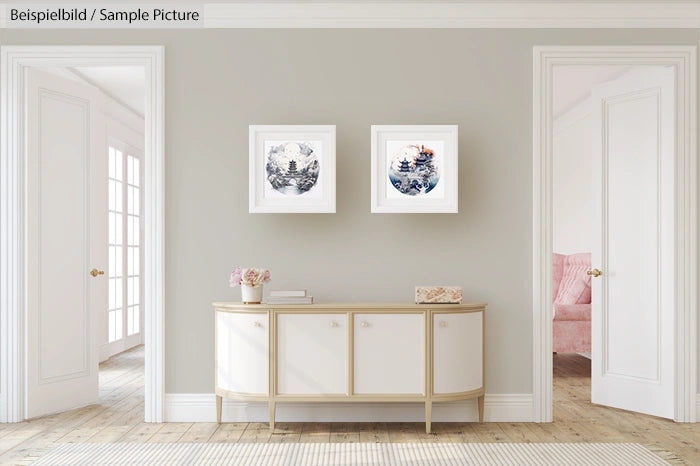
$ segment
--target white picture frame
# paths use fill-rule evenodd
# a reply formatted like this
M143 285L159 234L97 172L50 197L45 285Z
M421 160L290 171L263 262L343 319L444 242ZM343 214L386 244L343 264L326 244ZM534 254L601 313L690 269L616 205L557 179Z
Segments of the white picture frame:
M458 125L371 125L371 213L458 213Z
M336 125L249 125L249 213L336 213Z

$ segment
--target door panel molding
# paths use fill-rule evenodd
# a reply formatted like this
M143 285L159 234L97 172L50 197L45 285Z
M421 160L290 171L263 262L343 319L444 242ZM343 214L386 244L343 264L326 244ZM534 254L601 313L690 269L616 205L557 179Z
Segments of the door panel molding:
M19 422L26 418L25 393L25 333L27 284L24 278L27 267L25 256L27 250L25 224L28 215L24 177L26 172L27 156L24 144L24 99L26 67L70 67L114 65L143 66L145 71L146 95L144 169L144 230L144 263L145 297L143 305L145 316L145 422L162 422L164 394L164 124L164 46L1 46L0 51L0 116L0 221L4 227L0 232L0 422Z
M675 282L673 286L676 304L675 313L675 382L674 419L679 422L696 422L697 361L697 160L697 135L696 46L538 46L533 48L533 297L532 307L533 327L533 422L546 422L552 421L552 231L552 159L553 111L552 103L553 67L559 65L611 65L634 66L652 65L673 66L676 72L675 81L675 139L676 143L675 166Z
M44 255L41 243L45 228L41 221L44 209L43 198L43 171L39 168L37 172L37 204L38 208L36 214L37 223L36 227L37 235L37 269L35 277L37 294L36 301L38 312L38 350L39 384L43 384L60 381L87 375L89 371L89 349L90 339L89 331L91 318L88 311L89 305L87 274L83 274L82 287L80 292L83 296L82 303L84 316L82 335L82 367L62 373L46 374L44 335L44 315L47 305L51 307L51 303L45 303L40 292L42 288ZM90 102L84 99L43 88L39 88L38 119L42 122L46 108L43 104L44 99L76 107L83 112L83 133L87 136L83 142L83 152L82 157L85 161L81 174L83 195L82 216L85 220L80 241L87 247L87 240L90 236L89 213L88 203L90 163L89 151L91 146L89 137L90 131ZM89 266L88 255L83 247L82 270L88 270ZM41 149L38 154L38 167L43 166L44 153ZM30 239L33 232L29 231Z
M657 139L655 159L657 174L654 187L656 195L656 223L657 227L656 236L656 332L657 336L654 342L656 346L656 374L653 378L616 371L610 368L611 362L609 349L612 343L611 338L609 321L611 309L609 286L609 280L602 280L602 315L604 338L602 343L603 355L603 374L631 380L647 380L660 382L661 378L661 300L662 296L661 277L661 264L662 242L661 227L663 220L661 214L661 176L662 172L661 145L661 135L657 132ZM613 267L608 246L610 242L610 226L613 220L608 208L611 197L608 190L610 167L610 135L607 129L611 124L611 111L614 107L629 103L642 101L651 97L654 98L656 109L657 129L660 125L661 117L661 90L658 86L641 90L636 90L608 98L603 99L603 115L601 132L603 136L602 155L603 188L602 193L602 229L603 233L601 265L604 271L612 271ZM645 191L650 187L647 184Z

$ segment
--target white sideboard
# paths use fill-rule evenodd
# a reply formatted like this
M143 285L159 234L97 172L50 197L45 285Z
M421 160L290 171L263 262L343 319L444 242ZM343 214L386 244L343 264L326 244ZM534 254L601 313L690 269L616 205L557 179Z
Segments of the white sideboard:
M270 416L270 429L274 429L276 403L308 401L323 402L424 402L426 415L426 433L431 431L432 402L478 398L479 421L483 421L484 381L484 315L486 303L445 304L431 305L374 303L344 303L301 305L279 305L228 303L215 303L215 329L217 420L221 422L222 398L268 402Z

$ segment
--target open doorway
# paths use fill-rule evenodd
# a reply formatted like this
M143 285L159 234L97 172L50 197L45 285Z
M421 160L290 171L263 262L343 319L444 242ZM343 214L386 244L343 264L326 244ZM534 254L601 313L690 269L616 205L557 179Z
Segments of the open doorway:
M26 144L28 158L27 183L29 219L27 233L29 239L27 251L29 276L37 277L28 294L26 416L32 418L105 401L104 395L114 390L112 386L104 387L106 378L114 383L114 378L96 370L95 357L100 365L114 356L142 345L144 341L142 304L144 284L143 255L143 192L146 188L143 175L145 83L144 68L136 66L27 67Z
M108 365L111 355L136 360L137 384L143 396L138 416L150 423L163 421L163 48L155 46L63 47L2 46L3 138L1 149L5 180L0 191L0 215L3 219L2 244L23 253L2 257L3 277L2 315L0 369L4 383L0 388L0 421L11 422L100 402L98 385L100 360Z
M555 342L554 318L568 323L570 332L558 330L566 344L557 348L584 359L586 343L586 311L574 308L590 305L591 402L692 423L695 417L695 367L696 355L695 300L696 187L695 158L695 47L534 47L533 230L534 408L534 419L541 422L552 421L553 351L561 342ZM574 245L576 252L565 251L560 281L555 276L555 176L557 168L554 137L557 104L561 113L567 110L554 95L558 68L577 78L598 74L598 83L590 82L592 129L587 143L565 143L572 153L591 147L590 221L559 240L558 247L590 228L590 251L579 250L587 245ZM580 183L587 171L575 167L569 172L581 177L567 183ZM567 275L566 265L579 269L578 276ZM576 210L558 211L560 221ZM608 67L589 72L587 67ZM557 303L572 307L557 309Z
M553 246L552 267L552 295L553 317L552 327L553 371L553 396L555 409L563 403L582 400L590 404L592 350L591 343L591 326L592 276L587 273L594 268L592 264L594 210L592 205L594 140L593 91L599 86L617 79L630 71L630 66L558 66L553 69L552 193Z
M553 68L553 183L552 187L553 251L552 259L554 387L559 385L557 375L570 373L573 366L585 367L587 359L591 359L590 400L594 403L672 419L674 414L673 294L668 284L673 282L674 217L673 200L675 70L669 66L561 66Z

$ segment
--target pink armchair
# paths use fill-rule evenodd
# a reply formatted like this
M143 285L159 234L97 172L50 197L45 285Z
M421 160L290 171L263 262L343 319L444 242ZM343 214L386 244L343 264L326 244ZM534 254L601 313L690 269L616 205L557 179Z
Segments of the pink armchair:
M590 277L585 273L591 266L591 253L564 255L554 253L553 258L553 351L565 353L576 352L591 352L591 298Z

